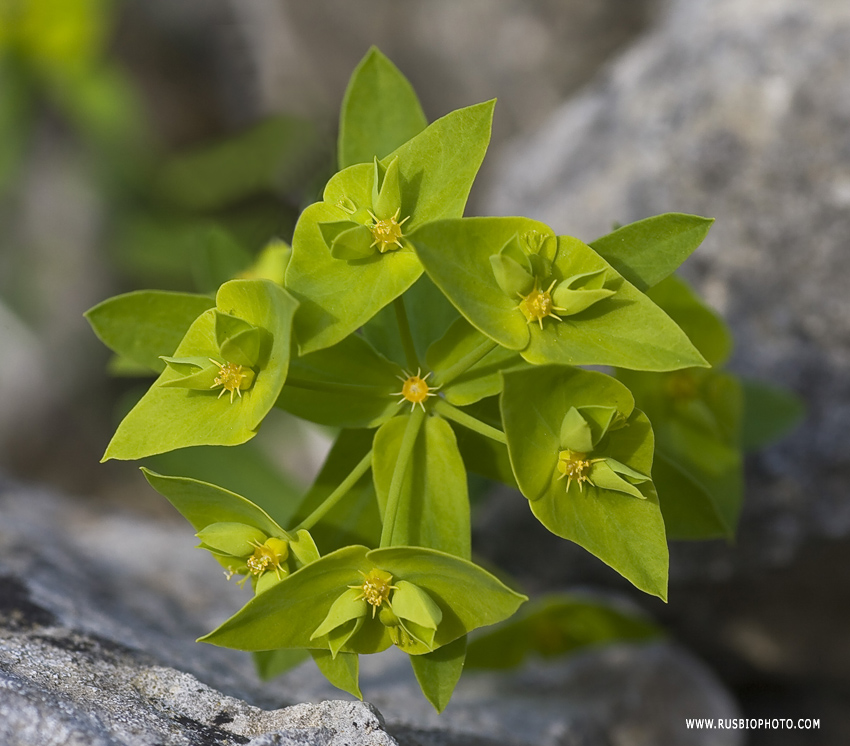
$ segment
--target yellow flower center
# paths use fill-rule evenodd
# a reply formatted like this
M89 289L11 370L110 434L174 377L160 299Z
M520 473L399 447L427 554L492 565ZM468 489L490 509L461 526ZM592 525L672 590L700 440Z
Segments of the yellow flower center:
M397 588L391 584L394 576L387 572L376 568L371 570L368 574L361 572L364 578L364 582L360 585L349 586L349 588L362 590L359 598L363 599L373 607L372 612L373 619L376 612L381 605L389 599L390 591Z
M431 388L427 383L427 380L431 374L430 372L421 378L421 368L416 375L410 375L406 378L398 377L403 383L401 392L394 394L402 397L399 403L404 400L411 402L411 412L418 403L424 411L424 403L428 397L437 395L435 392L438 387Z
M373 213L369 212L370 216L374 222L370 229L374 240L371 246L378 246L380 253L384 253L402 248L402 244L400 240L403 236L401 226L409 219L410 215L399 222L400 207L393 216L389 218L379 220Z
M233 403L234 399L234 393L241 397L241 390L246 389L251 385L254 377L254 373L251 369L229 362L223 364L211 358L209 359L220 369L210 389L214 389L220 386L223 388L219 394L219 399L226 392L230 391L230 402Z
M568 492L573 481L578 483L581 492L583 489L582 484L587 481L590 485L589 473L593 464L603 459L588 459L587 454L568 450L564 450L559 453L559 460L557 465L557 469L560 473L559 480L567 477L568 480L567 487Z
M254 543L255 551L245 562L251 574L260 575L270 568L275 570L276 575L280 578L280 572L283 568L282 564L286 559L289 553L288 544L283 540L271 537L264 544Z
M551 317L559 321L562 319L553 312L565 310L554 306L552 301L551 292L557 281L552 282L547 290L540 290L537 286L537 280L535 280L534 289L526 296L524 296L518 307L525 317L528 324L537 321L542 331L543 325L543 319L547 317Z

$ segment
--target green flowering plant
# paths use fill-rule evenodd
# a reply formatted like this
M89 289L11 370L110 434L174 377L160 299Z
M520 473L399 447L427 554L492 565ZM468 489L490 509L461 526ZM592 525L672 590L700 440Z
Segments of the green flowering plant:
M518 488L543 527L585 548L644 592L666 599L669 537L705 538L733 533L742 491L725 489L739 479L747 419L784 399L786 418L775 418L760 440L788 426L796 416L791 399L775 390L750 388L716 367L728 358L729 336L724 326L672 273L704 239L712 220L675 213L638 221L587 244L525 217L463 217L465 202L489 142L493 101L459 110L428 125L411 85L388 59L373 48L355 70L343 102L339 141L339 172L330 178L320 200L303 210L290 245L274 240L246 276L223 283L214 297L149 290L106 300L87 314L95 331L118 357L159 376L117 429L104 458L136 459L191 446L237 446L253 439L264 419L280 410L337 431L336 440L313 484L298 505L276 506L274 495L261 498L282 523L252 501L208 482L145 471L147 479L191 522L204 550L255 593L242 609L203 638L204 642L253 652L263 673L280 671L309 655L331 683L359 697L358 658L395 646L407 654L424 694L439 711L445 707L465 665L469 633L498 624L469 648L476 667L500 667L535 651L546 655L621 634L638 640L656 633L653 627L589 600L543 601L510 621L527 598L472 560L468 473L473 472ZM576 635L566 621L573 612L598 621L605 633ZM613 366L617 377L579 366Z

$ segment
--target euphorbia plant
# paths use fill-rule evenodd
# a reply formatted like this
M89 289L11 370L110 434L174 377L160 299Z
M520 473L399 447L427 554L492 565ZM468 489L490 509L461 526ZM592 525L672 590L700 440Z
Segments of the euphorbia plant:
M289 247L277 242L259 260L253 277L226 281L213 297L148 291L108 299L87 314L98 335L120 355L152 369L160 375L119 427L104 458L137 459L192 445L236 446L253 438L264 419L278 408L340 432L315 483L285 526L248 499L203 481L145 472L149 482L181 511L227 574L249 579L256 595L203 641L293 661L290 650L306 650L332 683L358 695L358 656L396 646L408 654L424 694L440 710L446 705L464 664L467 633L510 618L526 598L471 560L468 470L515 485L545 528L584 547L648 594L667 597L666 502L669 498L678 532L694 538L732 532L738 507L717 498L717 483L677 439L676 422L683 417L716 452L739 454L740 406L720 416L722 391L701 406L689 392L690 408L665 410L664 402L679 391L696 392L713 374L708 364L719 361L710 339L725 332L693 319L713 318L694 297L682 292L655 298L652 291L699 245L712 222L700 217L670 213L627 226L589 244L525 217L463 218L464 204L489 141L493 102L455 111L429 125L408 82L385 57L372 49L354 72L343 103L339 143L340 171L329 180L321 200L303 210ZM684 493L657 495L654 430L637 402L656 412L664 434L664 482ZM576 365L615 366L620 379ZM681 326L699 333L696 347Z

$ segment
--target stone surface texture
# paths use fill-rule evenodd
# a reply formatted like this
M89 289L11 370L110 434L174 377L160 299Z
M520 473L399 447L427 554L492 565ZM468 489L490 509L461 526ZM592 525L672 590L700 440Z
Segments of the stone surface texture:
M831 735L785 734L783 743L829 743L847 740L846 696L838 694L850 679L850 646L846 633L850 583L841 571L850 557L850 306L847 237L850 233L850 85L850 5L840 0L804 4L789 0L673 0L655 29L617 59L585 89L565 103L539 131L503 150L485 205L489 214L524 214L548 222L556 231L591 240L609 231L613 222L625 223L672 210L717 218L707 240L683 266L683 273L732 326L737 341L731 369L743 375L784 385L804 399L808 414L798 430L747 462L747 497L736 545L685 545L672 547L670 606L654 610L743 693L745 712L833 713ZM593 577L617 584L598 564L541 534L534 534L535 556L514 563L520 575L546 583ZM480 527L499 559L511 560L497 547L522 526L533 532L526 508L507 495ZM770 734L751 733L752 744L772 743Z
M422 746L638 746L662 743L687 746L736 746L742 742L735 732L685 730L687 717L736 717L737 706L706 667L669 642L599 649L551 664L532 664L511 675L466 674L445 714L438 716L422 697L403 654L362 658L361 686L368 700L382 711L387 724L371 705L355 702L326 683L311 663L264 685L256 679L248 655L193 642L231 613L250 596L223 578L217 565L194 545L191 529L185 524L4 483L0 487L0 733L3 746L107 745L112 746L202 746L218 744L341 746L379 745Z

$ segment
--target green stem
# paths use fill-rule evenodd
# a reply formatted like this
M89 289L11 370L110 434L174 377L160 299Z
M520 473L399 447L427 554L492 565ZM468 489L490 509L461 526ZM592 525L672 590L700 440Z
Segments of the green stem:
M394 307L401 340L410 374L413 375L415 370L419 370L420 366L407 315L402 295L394 299Z
M435 401L434 410L440 415L482 435L500 443L506 445L507 441L504 432L485 423L455 407L444 400L439 398Z
M486 338L459 361L447 369L439 373L435 378L435 382L442 386L446 385L456 378L464 373L498 346L496 342L488 338Z
M363 475L367 472L371 465L372 449L367 453L337 488L311 513L292 531L296 532L301 529L309 530L320 520L344 497Z
M425 412L420 408L413 411L407 421L391 481L385 510L380 543L381 547L391 546L392 539L399 506L404 475L408 467L416 439L425 416Z

